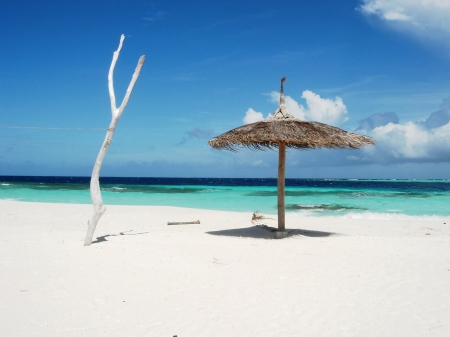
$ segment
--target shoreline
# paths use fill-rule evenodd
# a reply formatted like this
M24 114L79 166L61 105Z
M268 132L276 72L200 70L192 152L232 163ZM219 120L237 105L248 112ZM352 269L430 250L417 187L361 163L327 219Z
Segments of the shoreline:
M1 312L0 329L5 335L86 336L174 336L294 336L305 335L362 336L411 335L444 336L450 333L450 224L436 221L346 219L333 217L304 217L287 215L287 228L295 231L286 239L274 240L269 232L251 224L251 213L202 210L167 206L134 206L106 205L107 211L100 220L91 247L84 247L83 242L88 220L92 214L92 205L37 203L0 200L0 262ZM200 224L167 226L167 222L200 220ZM270 227L276 220L263 220Z

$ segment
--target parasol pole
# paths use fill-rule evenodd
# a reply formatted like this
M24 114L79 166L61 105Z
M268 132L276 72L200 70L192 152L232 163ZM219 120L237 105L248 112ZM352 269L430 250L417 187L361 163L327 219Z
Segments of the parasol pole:
M278 175L278 226L279 236L282 237L285 230L285 173L286 151L286 142L278 142L279 152ZM286 80L286 76L281 79L280 96L280 107L285 104L284 91L283 84Z
M285 173L286 151L286 142L281 142L278 144L279 150L278 176L278 231L285 232Z
M284 77L281 80L280 97L280 106L285 104L284 92L283 83L288 80L286 79L288 78Z

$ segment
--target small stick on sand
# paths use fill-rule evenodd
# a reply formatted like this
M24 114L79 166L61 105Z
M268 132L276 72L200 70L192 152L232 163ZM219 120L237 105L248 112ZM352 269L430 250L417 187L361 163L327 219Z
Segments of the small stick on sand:
M200 222L198 219L197 221L187 222L168 222L167 225L178 225L193 224L200 224Z

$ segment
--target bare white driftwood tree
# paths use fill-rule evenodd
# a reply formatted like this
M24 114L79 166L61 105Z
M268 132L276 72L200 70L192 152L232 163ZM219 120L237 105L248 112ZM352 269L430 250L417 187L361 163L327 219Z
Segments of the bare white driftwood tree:
M90 191L92 200L94 207L94 214L88 223L88 227L84 244L86 246L91 245L95 229L98 222L101 217L106 210L102 200L99 182L99 177L101 166L113 136L116 125L124 110L128 102L135 84L139 76L145 60L145 56L144 55L140 57L136 68L121 105L117 109L113 83L113 72L121 50L125 36L121 35L120 41L118 49L114 52L108 76L108 86L110 98L112 118L104 141L96 160L93 170L90 183Z

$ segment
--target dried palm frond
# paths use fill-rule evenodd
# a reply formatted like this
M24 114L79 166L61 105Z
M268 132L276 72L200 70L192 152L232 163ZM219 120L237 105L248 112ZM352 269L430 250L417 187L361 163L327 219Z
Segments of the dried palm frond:
M272 218L268 218L263 216L264 215L259 214L259 211L258 210L256 211L252 214L252 217L251 222L254 223L254 224L259 222L260 220L269 219L273 220Z
M235 151L240 147L246 147L253 150L264 150L274 148L278 148L280 142L285 143L287 148L291 148L303 150L322 148L335 149L339 148L344 149L357 149L363 146L376 144L370 137L347 132L341 129L323 123L302 121L295 118L278 118L274 116L263 121L246 125L236 128L210 140L208 144L214 148Z

